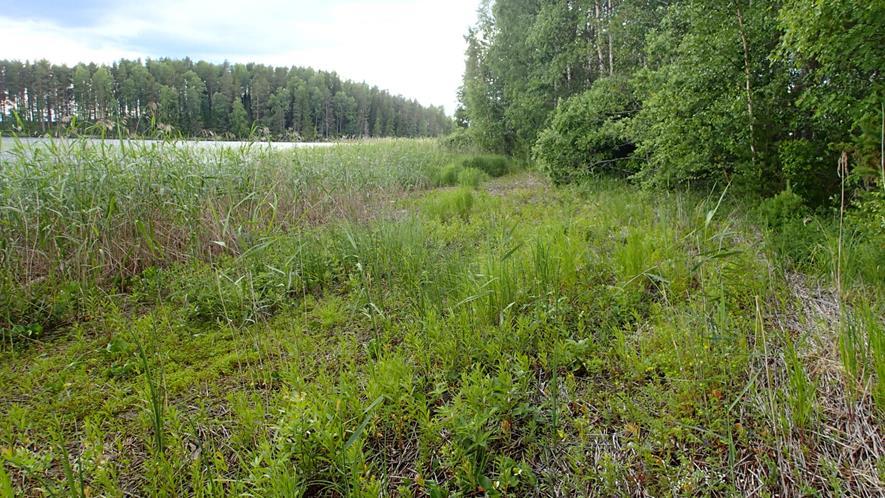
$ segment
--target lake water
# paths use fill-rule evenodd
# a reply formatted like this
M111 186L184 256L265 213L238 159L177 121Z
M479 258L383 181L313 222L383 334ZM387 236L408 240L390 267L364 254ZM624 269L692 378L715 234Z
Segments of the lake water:
M188 147L211 148L240 148L251 145L253 147L267 147L278 150L283 150L296 148L327 147L337 144L333 142L256 142L234 141L212 141L180 140L173 142L176 146ZM7 137L0 137L0 156L12 146L17 139L29 147L39 147L47 145L52 141L71 141L71 139L23 138L14 139ZM160 141L154 140L130 139L121 140L117 139L84 139L89 143L98 145L104 142L107 146L118 147L122 142L129 143L138 143L142 144L161 143Z

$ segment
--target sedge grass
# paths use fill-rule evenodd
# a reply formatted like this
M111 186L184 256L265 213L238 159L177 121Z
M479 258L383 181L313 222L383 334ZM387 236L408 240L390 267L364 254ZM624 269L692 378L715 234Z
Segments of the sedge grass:
M838 329L822 316L800 317L789 281L750 220L719 191L706 198L684 193L653 193L605 180L555 192L531 177L515 177L485 185L413 192L421 183L394 181L398 194L383 216L334 219L279 228L285 210L225 209L219 218L233 236L207 254L197 254L140 272L117 292L91 304L84 297L69 301L85 317L32 347L0 352L0 413L0 459L16 494L48 483L65 487L62 457L44 435L60 416L73 460L83 465L83 482L94 495L243 496L474 496L629 495L837 494L873 496L881 486L875 471L882 457L872 407L881 372L881 328L876 328L880 303L847 281L844 296L856 319L857 390L851 399L840 396L848 382L839 367ZM156 384L161 417L152 417L149 383ZM262 219L262 230L251 231L238 219ZM845 430L825 423L830 413L840 413ZM150 344L147 363L133 337ZM809 352L823 338L835 347ZM465 210L458 196L469 194L473 201ZM164 435L162 458L155 435Z

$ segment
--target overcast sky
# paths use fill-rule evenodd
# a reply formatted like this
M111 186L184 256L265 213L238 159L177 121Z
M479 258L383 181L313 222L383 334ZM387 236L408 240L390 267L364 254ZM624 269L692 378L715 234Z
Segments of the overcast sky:
M0 0L0 59L43 60L71 65L81 62L109 63L122 58L190 57L194 60L252 62L286 66L305 66L338 72L342 77L372 84L429 105L443 105L450 115L454 112L457 88L464 70L464 35L476 18L477 0L66 0Z

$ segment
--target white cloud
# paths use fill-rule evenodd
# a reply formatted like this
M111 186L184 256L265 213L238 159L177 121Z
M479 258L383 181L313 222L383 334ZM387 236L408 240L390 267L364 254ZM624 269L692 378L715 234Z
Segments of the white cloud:
M121 58L138 57L137 53L125 49L115 40L92 33L88 30L73 28L65 28L49 21L15 20L0 16L0 30L5 40L2 57L10 59L33 60L46 59L56 63L72 65L81 62L109 63Z
M0 17L0 32L17 43L3 47L3 58L42 59L70 64L82 61L107 62L123 57L189 57L216 61L255 62L287 66L296 65L336 71L343 77L363 81L417 100L424 104L443 105L450 114L454 111L457 90L463 72L464 34L474 21L479 0L399 0L363 1L343 0L323 2L270 0L234 1L193 0L189 1L159 0L149 4L129 0L114 5L87 27L69 28L50 22L34 12L32 20L24 21Z

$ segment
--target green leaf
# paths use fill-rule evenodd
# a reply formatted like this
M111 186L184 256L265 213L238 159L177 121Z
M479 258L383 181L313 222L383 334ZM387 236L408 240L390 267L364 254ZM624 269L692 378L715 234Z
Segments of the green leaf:
M5 470L5 465L0 461L0 496L7 497L11 497L15 496L15 495L11 480L9 476Z
M365 417L353 433L348 439L344 445L343 450L345 451L349 449L361 436L371 419L371 414L372 410L382 403L384 399L384 395L381 395L372 402L364 411Z

